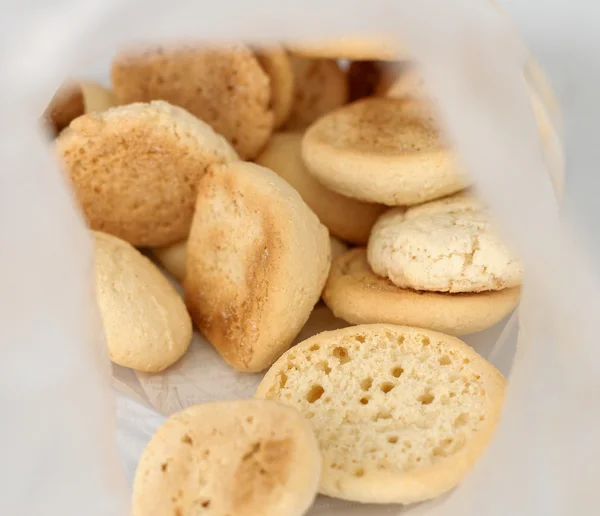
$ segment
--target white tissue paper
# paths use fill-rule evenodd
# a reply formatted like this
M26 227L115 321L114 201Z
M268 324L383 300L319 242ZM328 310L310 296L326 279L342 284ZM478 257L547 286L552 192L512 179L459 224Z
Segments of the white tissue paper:
M598 441L594 437L600 424L597 394L600 390L600 371L594 322L600 308L598 276L573 236L562 226L552 185L562 186L561 128L553 102L539 80L528 83L523 72L532 62L509 20L486 0L411 0L279 1L91 0L29 0L4 6L0 23L1 131L0 157L1 173L0 233L2 240L0 297L3 315L0 331L3 370L0 376L2 467L1 515L127 515L129 492L138 457L166 414L200 401L251 396L261 376L236 374L199 335L182 361L162 375L143 375L109 364L94 298L91 244L82 219L39 126L39 115L63 78L114 53L121 44L180 38L268 40L376 33L397 39L410 49L439 105L439 116L450 139L525 266L525 286L518 320L515 314L492 329L465 339L510 377L503 419L492 445L460 486L440 499L410 507L358 505L319 497L310 515L415 514L433 516L596 514L599 498L591 483L600 477ZM552 128L552 145L542 146L530 99L532 84ZM315 324L333 328L340 321L325 320ZM540 10L547 4L533 0Z

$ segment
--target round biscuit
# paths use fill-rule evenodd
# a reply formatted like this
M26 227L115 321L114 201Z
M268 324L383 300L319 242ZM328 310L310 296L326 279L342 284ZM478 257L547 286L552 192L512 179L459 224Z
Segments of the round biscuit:
M267 147L257 159L257 163L272 170L285 180L293 187L329 230L331 234L345 241L364 245L368 240L370 232L377 219L385 210L386 206L363 202L343 196L326 188L307 172L302 159L301 153L302 133L274 133Z
M323 459L319 491L328 496L368 503L411 503L426 500L447 492L458 484L487 446L499 421L506 381L495 368L471 348L457 338L423 329L381 324L356 326L322 333L299 344L287 352L272 366L259 386L255 397L278 401L299 410L313 425Z
M386 323L418 327L458 336L465 335L485 330L497 324L517 306L520 298L520 287L508 288L497 291L451 294L447 293L418 291L400 288L387 279L376 275L369 266L365 248L356 248L333 260L329 277L322 295L323 299L335 316L354 324Z
M162 371L182 357L188 349L192 335L192 323L182 298L156 266L136 249L123 240L103 232L93 232L95 244L95 261L97 300L104 327L110 358L114 363L140 371L151 372Z
M187 247L186 273L184 288L188 308L196 325L227 362L240 371L260 371L272 364L290 345L306 321L320 296L330 268L331 252L328 231L290 185L270 170L252 163L235 162L225 165L213 166L200 182L196 209Z
M451 293L491 291L519 286L522 281L522 266L501 240L494 228L488 214L481 210L429 213L420 216L406 217L402 209L394 208L382 215L373 227L367 248L367 259L374 272L380 276L388 278L397 286L410 289Z
M359 61L368 60L381 60L381 61L402 59L408 57L408 51L401 45L391 40L387 40L380 37L364 37L346 36L344 37L329 38L318 40L286 43L287 47L294 53L305 57L335 59L343 59Z
M321 461L315 436L310 426L297 411L275 402L256 400L212 402L193 406L170 417L157 431L143 453L137 468L133 485L132 516L208 514L246 516L301 516L307 511L315 498Z
M179 281L183 280L185 276L186 250L187 244L187 239L171 245L152 249L152 254L164 269Z
M281 47L268 47L256 50L256 56L260 65L270 78L271 90L271 103L274 116L274 129L281 127L287 120L291 113L294 101L295 85L294 73L290 59L285 49Z
M302 144L302 156L309 172L325 186L343 195L367 202L379 203L393 206L417 204L457 192L469 185L470 181L461 170L455 155L446 145L429 110L424 104L415 101L372 97L347 105L320 118L305 133Z
M303 130L323 115L345 104L348 99L348 88L346 72L342 70L336 60L306 58L294 55L290 55L291 62L294 75L295 89L295 95L291 113L284 126L286 130Z
M111 72L114 91L121 104L163 100L182 107L208 124L231 143L242 158L247 159L255 157L267 142L274 128L274 116L271 107L271 87L269 78L250 49L242 45L231 45L220 47L191 47L153 48L145 51L122 53L114 59Z
M76 119L60 135L56 142L57 153L69 175L76 194L91 228L111 233L138 247L159 247L180 241L188 235L193 213L198 181L209 165L237 159L237 154L224 138L218 135L206 124L182 109L161 101L156 101L149 104L142 103L116 107L104 112L87 114Z

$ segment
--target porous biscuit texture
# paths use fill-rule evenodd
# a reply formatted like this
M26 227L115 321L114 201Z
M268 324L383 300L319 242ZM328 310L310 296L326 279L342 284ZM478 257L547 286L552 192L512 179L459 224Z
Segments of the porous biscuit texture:
M130 51L119 54L113 61L111 74L115 93L122 104L163 100L182 107L208 124L217 132L229 141L243 159L249 159L256 156L269 139L274 127L274 116L271 106L271 87L269 78L250 49L242 45L224 45L219 47L201 46L183 46L150 48L143 51Z
M489 291L519 286L522 281L522 266L502 241L495 229L488 214L482 211L447 212L406 218L403 209L391 209L377 220L370 237L367 252L368 262L376 274L388 278L399 287L420 290L452 293Z
M332 234L345 241L358 244L365 244L368 240L371 229L380 215L385 211L386 206L363 202L343 196L326 188L307 171L302 159L301 153L302 133L296 132L282 132L274 134L263 153L257 158L256 163L271 169L296 189L306 203L315 213Z
M195 215L187 245L186 275L184 285L187 305L194 322L229 364L241 371L260 371L272 364L289 346L308 318L321 293L329 271L331 252L328 231L290 185L270 170L251 163L234 162L212 167L200 183Z
M192 335L192 323L183 301L174 288L156 266L136 249L119 238L100 232L93 232L95 247L95 262L97 299L103 323L110 358L114 363L140 371L149 372L161 371L176 362L187 351Z
M204 514L218 516L302 516L311 505L316 493L321 461L315 436L310 426L297 411L275 402L255 400L245 400L202 404L193 406L170 417L158 430L144 451L137 468L133 487L132 516L197 515Z
M322 117L308 128L303 138L302 155L308 170L325 186L343 195L365 201L384 204L392 206L417 204L457 192L469 185L470 181L462 171L453 152L445 144L430 110L423 103L412 100L380 98L373 97L358 101L338 109Z
M517 306L520 298L520 287L474 293L460 293L456 294L420 291L398 287L388 279L376 275L369 266L365 248L354 248L333 260L331 270L322 295L324 301L336 316L353 324L386 323L411 326L424 328L452 335L465 335L485 330L497 324Z
M181 241L188 234L193 214L198 182L209 165L238 159L235 150L209 126L183 109L161 101L116 107L102 113L88 114L76 119L61 134L56 142L57 153L70 177L74 189L91 229L109 232L139 247L158 247Z
M256 397L275 400L297 409L310 421L316 433L323 459L319 492L330 496L370 503L411 503L435 497L453 488L473 465L490 440L498 422L504 395L505 380L497 370L471 348L456 338L427 330L391 325L362 325L319 334L292 348L273 365L258 388Z

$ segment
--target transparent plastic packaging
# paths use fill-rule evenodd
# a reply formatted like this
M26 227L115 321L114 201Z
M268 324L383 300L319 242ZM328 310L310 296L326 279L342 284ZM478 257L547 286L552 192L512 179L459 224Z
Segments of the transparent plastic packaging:
M112 377L94 299L91 239L39 125L39 115L62 80L85 65L102 60L125 43L184 38L261 41L335 37L343 34L384 35L411 52L434 96L445 131L525 266L525 285L519 315L467 341L510 376L503 418L492 445L460 486L442 498L410 508L364 506L320 498L310 515L421 514L425 515L590 514L597 510L598 494L590 485L599 476L597 432L600 416L596 395L600 390L599 360L594 323L600 308L600 286L597 273L579 243L560 221L553 183L562 185L561 128L553 102L540 82L532 81L550 125L554 147L543 146L531 102L531 84L524 73L530 58L511 24L492 4L482 0L396 0L327 2L233 1L92 0L88 2L34 0L3 6L1 42L2 114L0 232L3 241L1 298L3 373L0 377L2 421L0 428L3 462L0 514L54 515L73 514L84 516L128 514L128 491L138 457L163 417L147 404L152 382L138 380L132 372L113 366ZM254 378L219 369L212 349L192 343L204 353L186 375L199 376L210 366L221 387L193 396L213 399L252 394Z

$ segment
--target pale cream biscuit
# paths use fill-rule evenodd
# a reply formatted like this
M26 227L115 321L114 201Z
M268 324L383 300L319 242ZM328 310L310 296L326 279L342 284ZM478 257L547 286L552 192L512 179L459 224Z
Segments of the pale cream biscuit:
M186 255L187 239L168 246L151 249L153 255L158 261L173 277L179 281L183 280L185 276L185 269Z
M274 116L271 106L271 88L269 76L262 68L253 52L243 45L226 45L221 47L196 47L188 46L148 49L144 51L122 53L115 58L112 67L112 79L114 91L121 103L146 102L153 100L163 100L182 107L208 124L231 143L242 158L252 158L257 155L269 139L274 126Z
M284 126L288 130L303 130L323 115L345 104L348 100L348 87L346 74L335 60L306 58L294 55L290 55L295 84L295 96L292 111Z
M328 231L290 185L270 170L252 163L235 162L225 165L213 166L200 182L196 209L187 247L186 275L184 285L187 304L195 324L231 366L243 371L259 371L269 366L287 349L308 318L319 298L329 272L331 253Z
M102 319L110 358L114 363L140 371L151 372L162 371L183 356L188 348L192 334L192 323L183 301L172 285L152 262L128 243L116 237L100 232L94 232L97 300Z
M322 117L305 132L302 145L302 155L308 170L325 186L343 195L370 202L392 205L408 205L420 203L454 193L469 185L470 181L462 171L455 155L444 142L432 115L422 102L374 97L354 102Z
M193 213L198 182L209 165L237 159L237 154L224 138L216 134L211 127L182 109L161 101L156 101L149 104L142 103L116 107L99 114L88 114L76 119L61 134L56 142L58 156L70 176L74 190L91 228L114 234L136 246L145 247L159 247L180 241L188 235Z
M274 116L274 129L277 129L285 123L291 114L295 96L295 84L294 73L290 59L286 50L279 46L262 48L256 51L256 56L261 66L270 78L271 90L271 103Z
M518 286L522 283L522 267L500 238L494 227L488 214L480 210L463 211L458 213L444 212L406 218L403 210L395 208L382 215L373 228L367 248L368 262L376 274L388 278L398 287L440 292L476 292L502 289Z
M389 325L363 325L322 333L309 339L288 351L271 367L257 390L256 397L278 401L297 409L308 419L314 428L323 458L319 491L329 496L369 503L412 503L432 498L448 491L458 484L487 446L499 421L506 381L494 367L463 342L448 335L410 327Z
M256 400L245 400L208 403L191 407L170 417L157 431L143 453L137 468L133 487L132 516L198 515L273 516L301 516L308 510L315 497L321 463L321 459L313 430L297 411L275 402Z
M426 292L400 288L387 279L376 275L369 266L365 248L356 248L333 260L331 270L322 296L324 301L336 316L353 324L386 323L419 327L454 335L465 335L485 330L497 324L517 306L520 298L520 287L508 288L497 291L452 294L439 292Z
M364 245L368 240L371 229L377 219L385 210L385 206L370 203L366 203L340 195L326 188L307 172L302 159L301 153L302 133L275 133L264 151L255 161L261 165L271 169L284 179L293 187L329 230L331 234L345 241Z
M404 216L404 220L408 220L422 216L431 216L439 214L458 214L475 211L480 212L486 210L486 204L470 190L465 190L458 193L432 201L427 202L419 205L412 206L405 211Z
M70 80L61 86L52 99L47 108L44 114L44 118L55 136L58 134L76 118L86 113L101 112L117 105L116 99L112 91L104 86L94 81Z
M288 42L287 47L296 54L314 58L342 59L353 60L398 60L408 57L408 51L403 45L390 39L379 37L346 36L298 42Z

